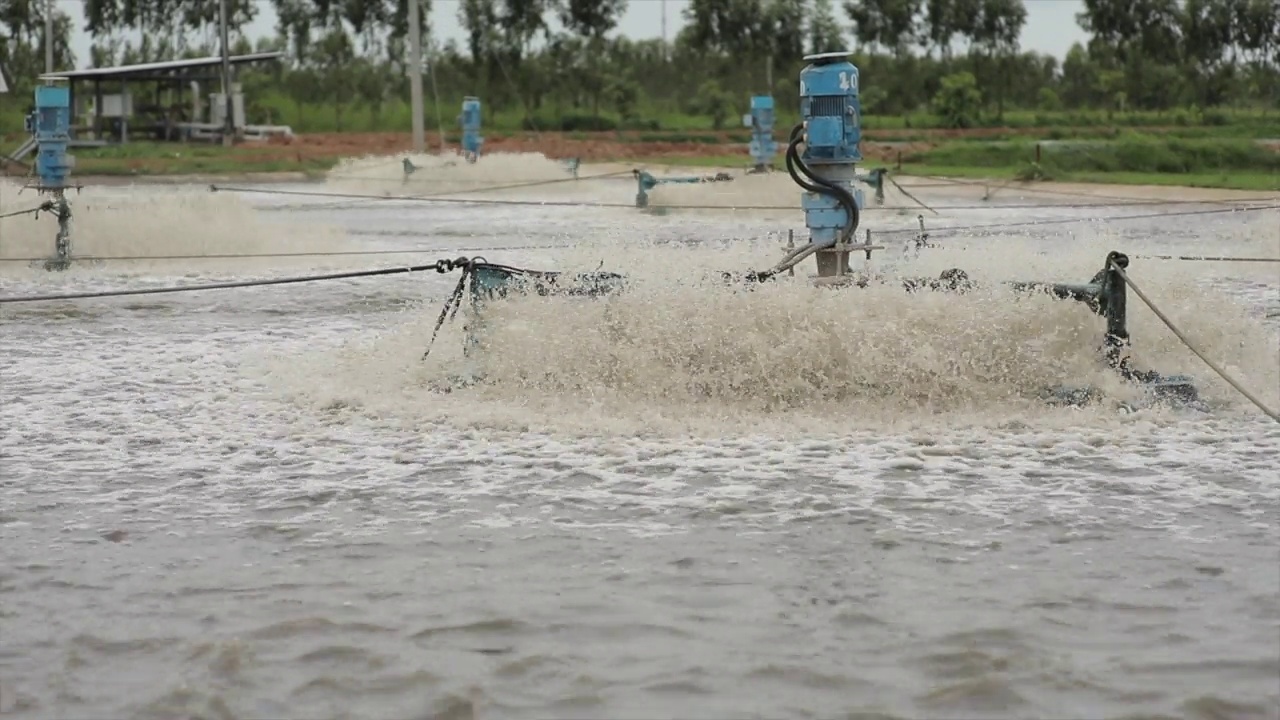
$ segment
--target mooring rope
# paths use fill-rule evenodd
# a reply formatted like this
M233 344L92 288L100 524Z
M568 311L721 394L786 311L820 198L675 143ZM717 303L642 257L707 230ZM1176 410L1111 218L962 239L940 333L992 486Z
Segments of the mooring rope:
M1275 263L1280 262L1280 258L1258 257L1216 256L1185 256L1163 255L1133 255L1132 257L1139 259L1171 260L1186 261L1223 262Z
M1268 202L1270 199L1240 200L1225 199L1219 200L1170 199L1160 200L1127 196L1103 196L1093 193L1077 192L1031 187L1019 187L1020 191L1043 194L1097 199L1111 197L1112 201L1088 203L1049 203L1015 206L1021 209L1056 208L1080 209L1134 206L1173 205L1229 205L1254 202ZM581 180L604 179L630 174L631 170L612 172L586 176L551 179L482 187L469 190L418 196L422 198L456 195L462 192L475 193L540 186ZM937 178L942 182L913 184L912 189L943 187L985 187L987 183L969 180ZM349 174L328 173L325 177L341 180L368 181L404 184L405 178L387 178ZM938 214L937 210L915 197L887 171L885 176L889 183L918 205ZM996 207L989 203L981 205L947 206L941 209L989 209ZM908 210L910 206L877 207L864 210ZM694 209L717 209L722 206L670 206L674 208L687 207ZM1010 187L1015 180L1000 187ZM934 179L933 176L919 176ZM757 209L753 208L732 208L737 209ZM763 209L776 209L771 206Z
M1118 264L1112 262L1111 266L1134 292L1175 335L1181 342L1224 380L1260 409L1273 420L1280 422L1280 414L1270 408L1223 369L1208 357L1193 343L1186 336L1155 304L1136 284Z
M36 207L0 214L0 219L10 218L27 214L34 214L38 215L41 212L51 212L55 209L53 201L47 201Z
M89 299L171 293L291 284L329 280L378 276L429 271L433 270L443 274L459 267L456 260L440 260L432 264L326 274L257 280L137 289L6 297L0 297L0 304L65 300Z
M339 198L378 201L402 201L474 204L537 206L633 208L635 204L558 201L470 199L434 196L375 195L351 193L330 193L311 191L268 189L259 189L210 185L210 190L214 192L253 193L257 194Z
M1073 197L1091 198L1110 197L1117 200L1135 201L1135 204L1144 203L1149 199L1128 196L1108 195L1104 196L1096 193L1079 192L1057 189L1032 187L1030 182L1026 182L1023 186L1016 189L1024 192ZM990 181L947 178L936 176L916 176L940 181L931 185L918 185L914 187L953 187L958 186L974 188L979 187L986 187L991 184ZM1268 202L1272 198L1249 200L1238 199L1196 200L1185 199L1175 200L1167 200L1162 202L1172 205L1181 204L1196 204L1229 205L1237 203L1260 202ZM1007 183L1000 188L1011 186Z
M438 252L438 249L421 249L367 250L272 253L236 253L216 254L107 256L72 256L71 261L101 262L110 261L149 261L267 259L302 257L351 257L420 254ZM1178 261L1261 263L1280 263L1280 258L1258 257L1146 255L1130 255L1136 259ZM578 246L570 244L553 244L547 245L503 246L466 248L456 250L456 252L481 252L527 250L570 249ZM45 262L47 257L0 258L0 262Z
M440 249L425 248L417 249L330 251L275 253L242 253L191 255L83 256L72 256L71 261L101 262L106 261L141 261L279 258L302 257L380 256L385 255L422 254L440 252ZM551 245L499 246L480 248L462 248L455 252L482 252L541 249L565 249L575 247L567 244ZM0 258L0 262L44 262L49 257Z
M210 191L217 192L248 193L377 201L422 202L495 205L635 209L634 203L469 198L453 197L469 191L465 191L424 196L406 195L381 195L253 188L210 185ZM1148 217L1172 217L1187 215L1239 212L1280 208L1280 205L1234 207L1194 212L1162 213L1140 216L1121 216L1105 218L1076 218L937 229L943 231L997 227L1012 227L1041 224L1051 224ZM941 210L980 210L1003 209L1014 210L1037 209L1076 209L1185 204L1179 201L1152 201L1146 202L1079 204L1051 204L1000 206L981 205L943 206ZM772 211L798 211L798 207L790 205L674 205L661 207L674 210ZM914 209L909 206L871 206L863 210L893 211ZM292 209L329 209L347 204L317 204L289 208ZM881 230L880 232L916 232L913 230ZM1192 204L1217 204L1206 201ZM924 206L930 210L936 212L932 207Z
M573 182L615 177L626 174L630 174L632 170L625 170L588 176L560 178L482 187L473 189L428 194L424 195L407 196L406 199L425 200L444 198L462 193L481 193L501 190L536 187L567 182ZM312 204L306 209L330 209L348 206L353 203L345 202ZM404 179L394 180L387 178L362 178L366 180L384 180L388 182L405 183ZM345 179L344 176L336 176L340 179ZM215 187L211 186L212 190L217 191Z
M1081 223L1110 222L1124 220L1155 219L1264 211L1280 209L1280 204L1272 205L1222 208L1206 210L1096 217L1097 218L1073 218L982 224L966 226L956 226L928 229L930 236L942 232L960 232L964 231ZM875 230L873 234L900 234L904 233L917 234L919 229L899 229Z
M449 195L458 192L487 192L501 190L543 186L571 182L578 182L616 177L624 175L630 175L633 171L628 169L619 171L574 177L555 178L498 185L484 186L468 190L448 193L435 193L423 197L430 197L436 195ZM403 178L393 178L337 174L326 174L325 179L380 182L403 184L407 181ZM433 178L429 180L413 180L409 182L421 183L430 182L437 179ZM439 182L452 182L444 178L439 178Z
M936 210L917 198L900 185L891 175L886 174L885 176L894 187L919 205L932 212L936 215L941 214Z

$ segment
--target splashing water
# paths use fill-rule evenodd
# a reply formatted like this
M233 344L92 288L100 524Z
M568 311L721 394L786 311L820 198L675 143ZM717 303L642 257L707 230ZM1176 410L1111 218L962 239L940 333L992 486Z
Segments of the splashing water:
M326 186L328 191L371 192L397 194L439 194L481 190L500 185L571 179L572 175L563 162L549 159L539 153L497 153L482 156L475 164L468 163L459 154L407 154L344 159L326 175ZM406 158L415 168L406 174L404 163Z
M906 293L895 283L863 289L825 290L807 283L808 263L795 278L746 290L707 280L707 270L737 270L777 250L741 242L731 247L661 250L632 244L579 249L559 254L553 267L569 270L594 269L603 255L633 280L622 295L594 300L528 297L491 303L483 316L482 351L485 382L440 396L432 389L467 366L461 354L461 321L442 332L429 361L422 361L437 311L425 306L369 342L304 359L309 371L297 373L297 357L277 376L307 401L420 420L588 432L720 432L813 433L931 422L997 424L1054 414L1070 423L1114 416L1114 407L1050 411L1038 397L1045 388L1058 385L1100 387L1116 401L1134 399L1134 389L1123 386L1098 353L1106 324L1082 303L1016 295L1004 285L987 285L967 294ZM1280 371L1275 360L1280 334L1224 294L1204 291L1200 269L1186 264L1134 261L1130 274L1203 347L1270 403L1280 396ZM960 267L981 283L1021 280L1084 283L1098 271L1114 239L1103 235L1046 251L1045 243L1030 238L984 239L983 252L943 247L912 262L878 268L888 276L936 276L941 269ZM1128 306L1134 358L1139 367L1196 377L1204 398L1220 410L1245 410L1244 400L1210 373L1131 292Z
M341 228L314 223L284 222L259 211L233 194L211 192L205 187L127 186L96 186L67 194L73 213L71 228L73 256L140 259L130 269L138 272L151 266L146 259L178 256L247 255L270 253L317 253L353 250ZM41 213L37 219L29 215L0 219L0 259L11 260L51 257L58 223L51 213ZM0 181L0 214L37 206L46 199L29 190L19 195L20 184ZM0 267L10 271L31 272L22 262L0 263ZM253 259L238 258L221 265L237 268L254 265ZM165 267L182 267L180 261L155 261ZM212 268L208 262L200 264L202 269ZM272 264L284 262L277 257Z

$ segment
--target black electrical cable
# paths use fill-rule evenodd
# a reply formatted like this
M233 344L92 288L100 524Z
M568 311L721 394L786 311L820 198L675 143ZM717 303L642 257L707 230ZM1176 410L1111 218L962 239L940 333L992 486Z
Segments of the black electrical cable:
M854 197L850 191L815 174L799 157L798 145L803 136L803 125L797 125L792 131L789 153L793 155L795 164L804 175L814 182L830 189L845 208L848 213L850 220L842 237L842 242L849 242L860 223L860 213Z
M799 156L798 147L803 140L803 124L799 124L792 129L785 157L788 171L793 181L806 190L834 197L846 211L848 220L841 234L841 242L850 242L860 223L860 214L855 198L847 189L816 175L807 167ZM806 177L813 182L807 182L797 173L797 169Z

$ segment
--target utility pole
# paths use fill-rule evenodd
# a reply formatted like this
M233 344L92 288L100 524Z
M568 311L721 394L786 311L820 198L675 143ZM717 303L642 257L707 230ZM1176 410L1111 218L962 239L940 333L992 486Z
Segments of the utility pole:
M412 135L413 152L421 154L425 151L422 73L422 45L419 0L408 0L408 27L410 46L408 69L410 89Z
M434 41L431 42L432 51L429 63L433 93L433 102L435 109L439 134L440 151L443 155L446 149L445 131L442 119L441 106L438 91L438 87L436 77L436 58Z
M663 59L667 60L667 4L666 0L661 0L661 23Z
M222 134L222 144L227 147L234 145L234 121L231 79L231 71L227 0L219 0L220 27L222 64L222 91L224 95L225 107L225 116Z
M54 0L46 0L45 7L45 38L45 73L54 73L54 13L55 9Z

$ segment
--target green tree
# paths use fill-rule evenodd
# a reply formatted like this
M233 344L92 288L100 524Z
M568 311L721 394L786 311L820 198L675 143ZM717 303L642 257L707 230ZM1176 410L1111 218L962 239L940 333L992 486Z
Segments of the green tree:
M595 59L605 55L605 35L615 27L626 6L626 0L569 0L559 8L559 18L564 27L583 40L578 46L582 52ZM605 69L599 61L593 62L586 58L585 62L575 63L578 82L590 95L593 114L599 118L601 94L605 91Z
M808 54L816 54L846 50L845 44L844 31L836 17L831 0L814 0L813 6L808 18L806 34Z
M978 89L976 77L970 72L960 72L941 78L941 88L933 100L933 111L951 128L968 128L976 124L980 112L982 97Z
M912 45L916 44L920 35L920 29L916 19L921 7L921 0L862 0L858 2L846 1L844 5L847 14L854 24L854 34L860 42L869 46L885 48L898 57L902 57Z
M1005 99L1008 86L1010 59L1018 50L1020 32L1025 23L1027 15L1023 0L981 0L978 16L971 31L972 52L983 60L982 65L991 69L990 73L983 73L986 84L994 88L997 105L997 119L1003 119Z

